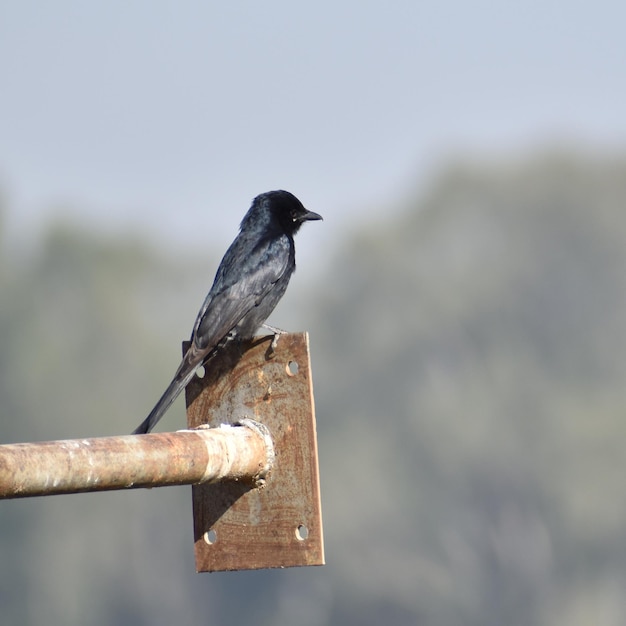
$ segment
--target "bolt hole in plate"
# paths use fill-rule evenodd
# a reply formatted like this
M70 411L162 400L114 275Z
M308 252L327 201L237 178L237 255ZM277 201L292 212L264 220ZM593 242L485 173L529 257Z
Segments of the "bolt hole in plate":
M307 539L309 534L309 531L307 526L303 524L300 524L296 529L295 535L298 540L303 541Z
M213 545L217 540L217 534L215 530L211 529L204 533L204 541L209 545Z
M286 370L287 375L292 376L298 375L299 367L297 362L292 360L287 363Z

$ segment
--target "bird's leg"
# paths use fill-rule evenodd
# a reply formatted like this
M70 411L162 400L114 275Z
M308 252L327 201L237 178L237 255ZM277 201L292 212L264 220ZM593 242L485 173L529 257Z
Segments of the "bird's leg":
M262 323L262 328L264 328L268 330L272 333L276 335L284 334L288 334L289 331L284 330L277 327L275 327L266 323Z
M286 334L289 332L273 326L263 323L262 328L269 330L274 335L271 343L268 350L268 354L272 356L275 351L278 343L279 338L281 334Z

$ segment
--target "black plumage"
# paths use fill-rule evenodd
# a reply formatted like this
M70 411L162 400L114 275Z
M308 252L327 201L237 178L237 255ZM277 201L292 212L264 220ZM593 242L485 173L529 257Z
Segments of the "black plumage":
M240 232L228 249L219 266L212 286L199 312L192 331L190 346L167 389L148 416L132 434L149 433L192 378L197 368L208 360L230 339L246 340L251 338L268 317L284 294L295 267L295 249L293 237L304 221L323 219L318 214L307 210L293 194L281 190L267 192L256 197L240 225Z

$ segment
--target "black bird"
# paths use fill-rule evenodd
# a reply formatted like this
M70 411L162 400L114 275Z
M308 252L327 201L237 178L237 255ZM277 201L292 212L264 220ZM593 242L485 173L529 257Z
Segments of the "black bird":
M319 214L307 210L295 196L284 190L266 192L256 197L240 225L240 231L222 259L211 288L199 312L193 328L190 345L172 381L147 418L132 433L141 434L150 432L193 377L196 369L231 339L245 340L250 339L271 313L284 294L291 276L295 269L295 250L293 237L304 221L323 219Z

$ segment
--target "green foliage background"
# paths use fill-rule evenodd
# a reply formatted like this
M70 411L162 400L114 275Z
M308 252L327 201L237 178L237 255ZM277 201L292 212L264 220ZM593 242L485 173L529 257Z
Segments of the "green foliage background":
M297 274L281 309L293 330L308 329L311 337L320 447L327 567L196 576L193 565L190 493L188 487L0 502L0 603L3 623L85 625L297 624L478 626L623 624L626 620L626 502L620 482L626 471L626 271L626 157L550 152L529 158L477 163L468 159L450 165L404 208L381 206L379 223L355 227L341 249L323 251L317 284L302 285ZM165 256L137 237L119 239L66 224L54 224L32 253L16 251L0 241L0 440L4 443L127 433L144 417L178 363L180 339L185 339L220 258L187 251ZM185 422L180 401L162 427L175 429Z

